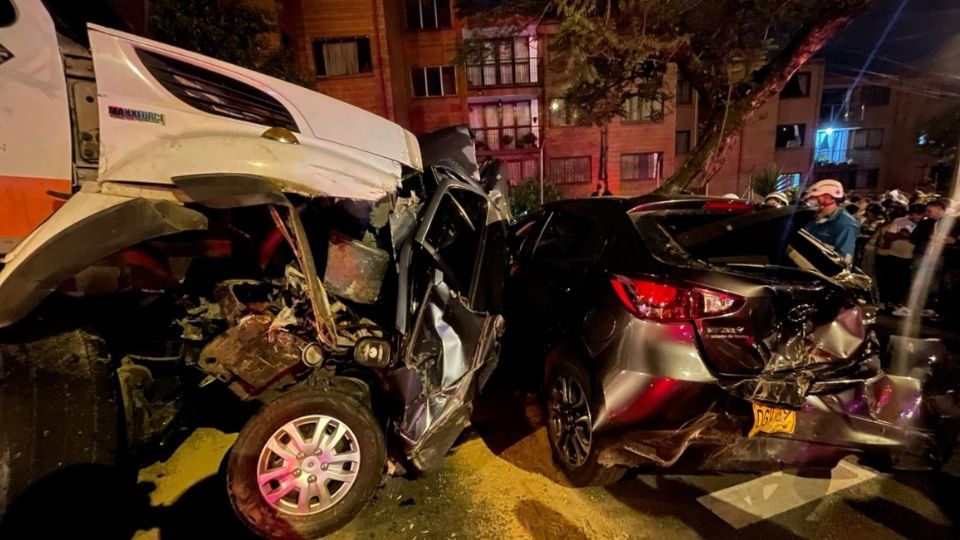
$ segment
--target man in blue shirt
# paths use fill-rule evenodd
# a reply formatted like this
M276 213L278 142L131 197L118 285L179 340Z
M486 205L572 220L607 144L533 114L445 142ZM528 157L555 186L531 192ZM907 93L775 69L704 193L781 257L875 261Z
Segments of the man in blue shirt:
M817 217L805 226L805 230L824 243L832 247L848 265L852 263L860 225L857 219L852 216L838 205L845 198L842 184L836 180L829 179L819 181L812 185L806 194L805 201L818 210Z

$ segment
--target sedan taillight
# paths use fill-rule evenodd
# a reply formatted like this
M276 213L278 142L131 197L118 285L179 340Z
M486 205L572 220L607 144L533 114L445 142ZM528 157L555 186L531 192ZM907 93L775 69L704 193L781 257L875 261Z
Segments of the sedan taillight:
M717 316L735 311L741 300L738 296L697 287L677 285L646 279L630 278L622 276L614 276L611 280L614 290L619 298L630 312L639 318L661 322L677 322Z

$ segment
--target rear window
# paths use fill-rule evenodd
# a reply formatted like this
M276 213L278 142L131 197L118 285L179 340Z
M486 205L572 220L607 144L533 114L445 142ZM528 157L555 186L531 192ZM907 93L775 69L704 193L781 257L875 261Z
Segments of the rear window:
M638 227L653 227L668 237L672 245L678 247L689 256L716 265L768 265L793 267L816 271L828 275L836 275L844 268L831 249L800 229L813 216L811 211L785 208L773 210L767 209L741 213L693 211L661 212L636 217ZM660 246L654 241L654 250Z
M545 261L582 261L591 260L599 255L605 244L604 238L594 221L586 216L558 211L551 215L540 237L533 254L533 259Z

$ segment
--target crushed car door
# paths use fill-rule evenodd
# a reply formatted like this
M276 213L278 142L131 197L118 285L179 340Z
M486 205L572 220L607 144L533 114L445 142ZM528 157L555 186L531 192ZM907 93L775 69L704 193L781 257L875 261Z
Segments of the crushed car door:
M415 466L423 470L436 467L469 421L474 396L495 366L503 318L493 313L499 310L506 254L504 222L485 194L471 184L447 177L433 197L415 237L415 252L411 265L411 303L415 311L411 328L402 349L403 367L393 372L404 399L404 414L397 427L406 444L407 455Z

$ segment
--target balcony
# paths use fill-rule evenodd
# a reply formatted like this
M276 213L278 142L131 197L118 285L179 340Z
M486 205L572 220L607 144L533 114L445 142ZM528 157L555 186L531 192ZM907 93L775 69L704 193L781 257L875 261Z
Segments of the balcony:
M475 89L510 86L535 85L540 83L539 73L540 69L539 59L534 57L527 58L517 58L509 60L489 60L482 63L466 63L468 88Z
M484 128L472 128L477 137L477 150L481 153L491 153L507 151L516 151L533 150L539 147L540 139L539 126L508 126Z

